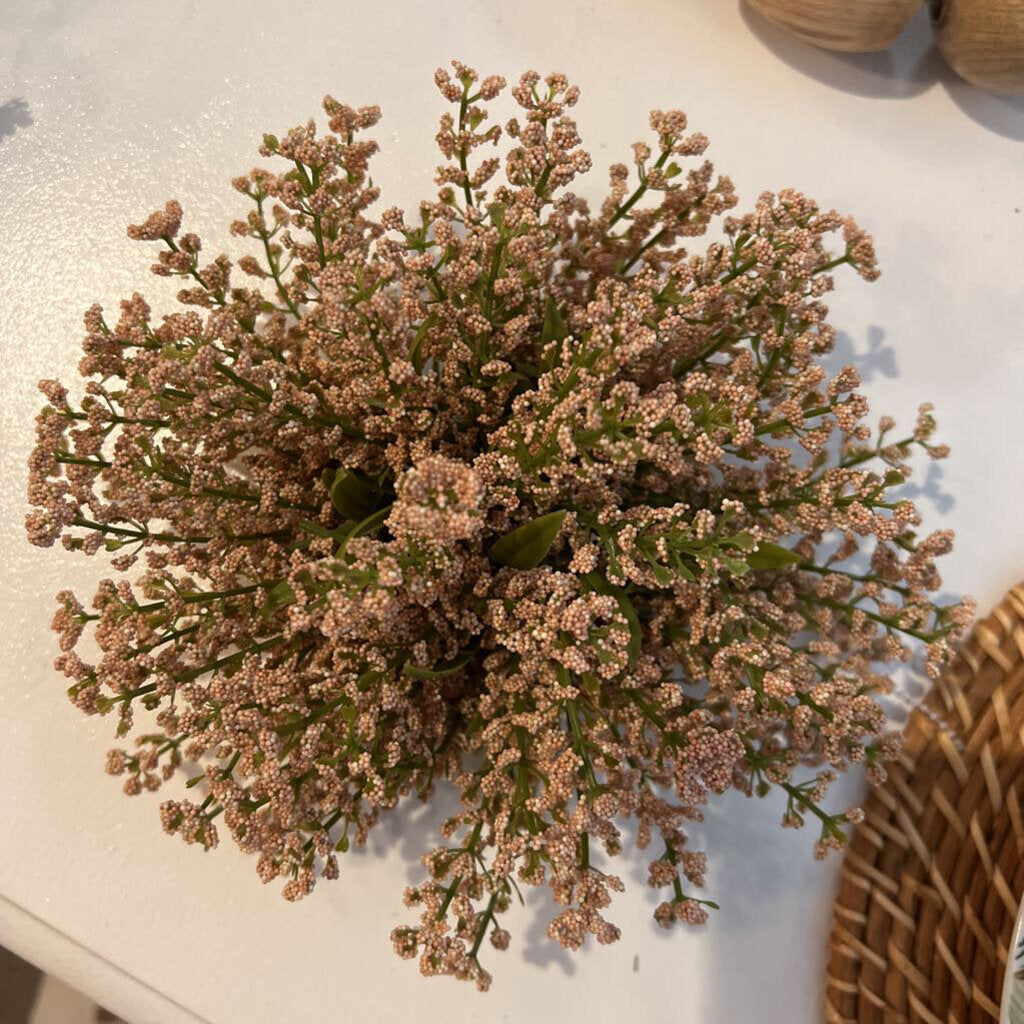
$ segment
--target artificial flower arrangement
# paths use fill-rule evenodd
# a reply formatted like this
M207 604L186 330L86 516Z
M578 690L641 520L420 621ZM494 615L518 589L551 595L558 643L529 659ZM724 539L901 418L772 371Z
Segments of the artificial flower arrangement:
M393 207L373 215L381 192L367 174L379 109L324 100L329 134L308 125L262 141L261 154L280 162L234 180L252 207L230 230L254 250L233 264L224 254L208 260L173 200L128 233L161 246L153 272L182 279L181 308L155 322L141 294L123 301L116 321L94 306L86 313L81 399L46 380L29 480L31 542L112 556L115 571L86 603L63 591L55 619L72 700L86 714L113 715L131 746L110 752L107 767L130 795L157 788L185 765L198 795L161 804L163 829L211 849L222 828L293 901L339 873L338 856L411 795L427 801L443 779L462 799L405 900L419 919L392 931L393 947L425 972L490 983L481 947L510 944L501 916L524 885L547 885L558 908L547 933L565 948L619 937L605 913L622 882L605 868L622 847L620 824L632 818L653 886L666 891L653 915L661 926L705 921L705 855L688 847L686 829L712 794L785 792L784 826L818 826L817 854L839 845L859 812L825 810L823 796L836 771L861 762L877 777L892 747L876 695L887 691L886 667L923 645L934 674L971 613L966 603L937 607L935 558L951 547L947 530L921 535L914 504L900 496L914 449L942 458L928 406L903 435L887 417L872 431L853 367L828 376L821 362L836 340L822 301L840 268L877 277L872 240L853 222L792 191L762 195L751 213L722 217L737 203L731 183L700 159L708 144L677 110L650 113L651 138L611 170L608 197L594 210L568 187L592 165L569 112L580 94L562 75L524 74L511 92L522 112L499 128L485 109L506 85L456 62L434 80L452 109L440 118L438 192L410 214ZM697 252L689 247L714 224L721 238ZM77 647L85 629L97 657Z

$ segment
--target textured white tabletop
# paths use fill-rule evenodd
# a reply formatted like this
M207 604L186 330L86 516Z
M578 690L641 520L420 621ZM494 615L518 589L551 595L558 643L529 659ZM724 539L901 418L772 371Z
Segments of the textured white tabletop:
M588 188L600 194L606 164L627 157L651 107L682 107L712 139L711 155L751 205L761 189L795 186L856 217L876 236L884 277L873 286L845 276L832 303L844 358L860 367L873 408L910 422L920 400L933 400L953 457L930 471L921 500L930 525L956 528L959 546L943 567L949 593L975 593L984 608L1024 574L1024 451L1019 414L1024 378L1024 101L990 98L955 80L932 49L923 11L891 55L850 58L811 51L740 10L737 0L465 0L377 2L226 0L217 3L0 0L0 343L3 360L0 685L0 941L79 985L134 1022L288 1023L313 1018L342 1022L628 1020L807 1024L820 1019L825 940L838 863L812 862L812 835L779 830L780 804L731 796L714 804L695 844L710 853L707 895L723 905L703 931L662 933L650 918L656 894L644 886L641 857L620 865L629 887L614 909L623 940L570 957L543 938L550 911L539 901L514 914L512 949L492 958L496 983L487 997L448 979L423 980L389 950L388 932L405 913L399 898L440 810L401 810L376 832L368 850L342 859L342 876L301 905L286 904L229 843L207 855L160 834L155 797L128 799L101 769L113 722L87 719L69 705L53 669L52 594L68 583L90 593L99 563L29 548L23 537L25 466L41 377L74 375L84 309L95 300L109 307L138 287L157 300L163 293L123 228L175 195L211 250L228 243L226 225L239 209L228 178L251 167L263 131L282 131L318 112L322 94L385 108L374 174L390 204L408 205L431 190L434 124L442 106L430 79L435 67L456 55L485 73L562 70L584 89L577 118L596 167ZM860 781L851 777L840 797L855 798Z

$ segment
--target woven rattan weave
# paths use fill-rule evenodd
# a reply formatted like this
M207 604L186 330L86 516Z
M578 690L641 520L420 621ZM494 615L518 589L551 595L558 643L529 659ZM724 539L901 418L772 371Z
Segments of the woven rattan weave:
M856 829L844 861L831 934L825 1016L829 1024L920 1024L990 1024L998 1019L1003 980L1024 879L1024 583L1011 590L989 617L977 626L946 674L909 718L904 753L884 784L873 789L865 804L865 821Z

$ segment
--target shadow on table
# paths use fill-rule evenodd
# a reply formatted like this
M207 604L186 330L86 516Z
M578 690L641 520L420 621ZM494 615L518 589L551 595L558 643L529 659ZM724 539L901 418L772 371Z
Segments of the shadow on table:
M714 942L715 954L705 958L708 975L701 991L701 1019L719 1021L792 1021L813 1019L824 998L825 953L832 914L831 901L841 858L835 855L824 863L814 861L811 850L818 833L811 823L798 832L781 832L780 821L786 801L776 791L762 801L733 792L715 799L706 811L706 823L694 836L693 847L707 850L709 861L709 894L722 908L713 912L702 940ZM827 802L836 809L859 801L862 779L843 777Z
M27 102L22 98L15 98L0 105L0 142L13 135L20 128L26 128L34 124Z
M859 346L847 332L839 332L833 349L821 362L828 375L836 374L844 365L851 365L858 371L863 385L869 385L878 378L897 378L899 374L895 348L887 342L884 330L875 324L867 329L866 343ZM943 462L928 460L918 448L912 461L915 473L899 490L899 497L919 503L923 500L927 501L939 516L946 516L955 507L955 498L943 485ZM905 435L910 424L906 419L917 411L910 408L892 410L898 421L898 430ZM942 441L941 422L937 443Z
M838 332L834 348L821 362L827 373L835 375L843 366L850 365L855 367L863 384L868 385L879 377L896 378L899 374L895 348L886 342L885 332L880 326L868 326L865 347L857 346L849 333L842 331Z
M397 850L404 864L408 883L415 884L426 879L426 872L420 860L422 855L444 841L440 829L444 821L461 810L457 794L449 782L439 781L435 793L426 805L413 798L408 798L397 808L383 816L379 824L371 830L365 847L353 846L347 856L367 856L380 857ZM551 899L548 887L521 886L527 913L520 956L530 963L540 967L557 966L567 976L575 973L576 967L572 956L548 938L546 931L548 923L558 909Z
M556 965L567 978L576 972L576 957L550 938L547 933L548 922L562 909L552 901L549 887L522 887L529 922L525 928L522 955L523 959L531 964L545 968Z
M444 841L440 829L445 820L459 812L460 806L457 793L452 785L441 779L429 801L424 803L414 797L408 797L392 810L381 816L380 823L370 830L365 847L353 844L347 856L364 856L368 854L376 858L397 850L406 867L406 877L409 884L421 883L428 875L419 858Z
M964 81L948 66L935 45L926 7L919 10L905 31L888 50L874 53L846 53L824 50L803 42L754 11L742 0L738 0L744 21L755 37L778 58L805 76L843 92L864 97L898 100L914 97L940 83L960 111L987 130L1014 140L1024 140L1024 96L998 96L990 94Z

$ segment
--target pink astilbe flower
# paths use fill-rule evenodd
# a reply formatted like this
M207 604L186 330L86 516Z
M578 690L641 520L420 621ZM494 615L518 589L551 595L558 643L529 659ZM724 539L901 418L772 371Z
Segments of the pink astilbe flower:
M595 209L569 189L592 164L569 112L580 94L562 75L525 74L511 92L521 111L501 127L485 108L506 86L457 62L434 80L453 110L440 118L438 192L413 211L371 212L381 195L367 168L378 146L362 137L381 112L325 100L329 133L309 124L263 140L260 153L285 162L235 179L253 207L230 230L254 245L234 266L223 254L208 260L174 200L128 233L163 245L152 271L182 280L181 309L156 320L138 293L110 321L96 305L87 312L78 404L60 383L47 380L30 464L28 534L34 544L113 553L119 581L104 579L90 603L62 591L54 621L72 701L88 714L116 714L118 735L136 740L106 760L129 794L158 789L187 760L202 765L195 798L162 803L162 827L208 849L229 835L293 901L339 873L338 856L412 793L427 800L441 777L461 792L461 809L423 860L426 878L404 895L419 919L392 932L395 950L424 971L490 984L481 949L510 946L500 919L519 885L547 885L558 908L547 934L569 949L619 937L606 912L623 883L601 866L622 850L621 821L634 818L641 850L654 841L648 882L667 894L653 915L661 926L705 921L705 855L688 847L685 829L714 793L785 791L785 825L820 824L816 855L839 845L860 812L830 813L821 804L836 772L863 762L876 778L895 749L875 696L887 690L886 665L923 645L930 673L939 672L971 607L935 605L936 558L950 550L949 532L919 533L919 513L901 494L915 449L942 458L929 405L906 437L885 417L874 434L853 367L829 375L822 362L837 337L822 300L845 265L868 281L878 276L871 239L852 221L793 191L762 195L751 212L719 219L737 204L731 183L702 159L708 143L677 110L651 113L652 137L611 169L609 197ZM83 634L100 650L94 664L75 653ZM714 223L725 240L690 249Z

